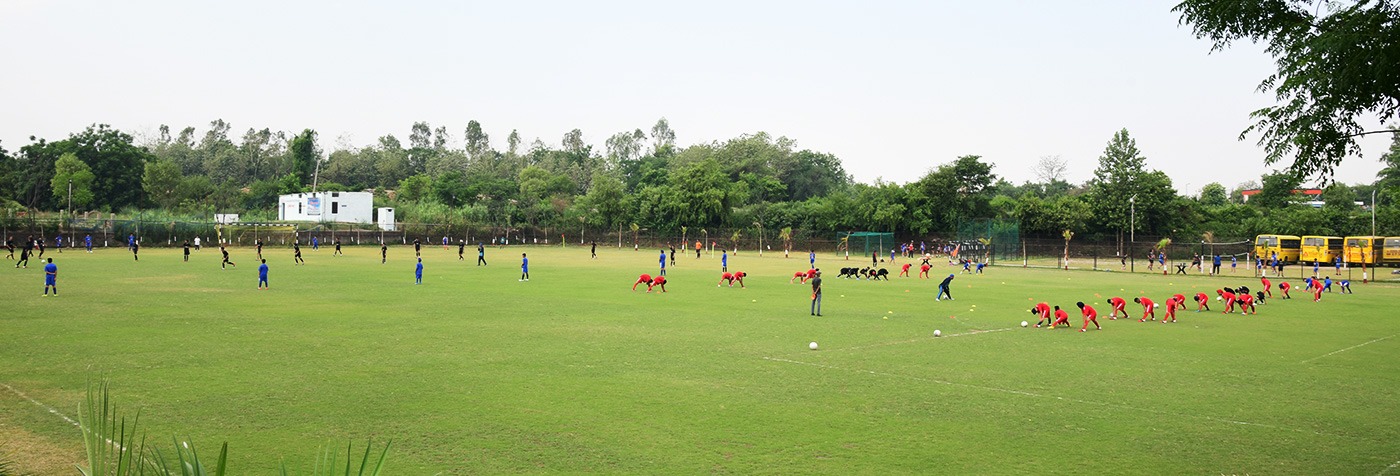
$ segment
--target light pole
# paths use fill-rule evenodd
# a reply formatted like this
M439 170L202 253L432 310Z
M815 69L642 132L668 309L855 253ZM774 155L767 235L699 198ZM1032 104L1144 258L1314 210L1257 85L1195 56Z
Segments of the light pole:
M1136 195L1133 195L1130 199L1131 220L1130 223L1130 242L1135 242L1135 201Z
M1374 187L1372 191L1371 204L1371 236L1375 237L1376 233L1375 221L1376 199L1376 192Z

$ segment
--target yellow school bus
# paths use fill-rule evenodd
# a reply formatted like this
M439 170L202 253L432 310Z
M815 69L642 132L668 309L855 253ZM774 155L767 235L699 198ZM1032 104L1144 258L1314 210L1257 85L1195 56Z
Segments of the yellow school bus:
M1345 238L1344 253L1344 261L1350 264L1365 264L1374 265L1379 261L1382 244L1377 242L1384 238L1375 236L1350 236Z
M1277 258L1283 263L1293 263L1299 261L1301 248L1301 238L1293 235L1257 235L1254 250L1256 256L1262 258L1267 264L1277 253Z
M1328 236L1303 236L1300 251L1300 262L1305 263L1319 262L1324 265L1332 263L1338 257L1342 255L1344 241L1342 237Z
M1383 249L1382 262L1391 265L1400 265L1400 237L1385 237L1383 243Z

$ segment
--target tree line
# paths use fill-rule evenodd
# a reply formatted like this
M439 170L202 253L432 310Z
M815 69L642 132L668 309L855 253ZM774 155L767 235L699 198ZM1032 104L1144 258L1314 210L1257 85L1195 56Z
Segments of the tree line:
M1400 232L1400 138L1382 159L1385 167L1374 184L1333 184L1324 189L1322 208L1304 205L1293 191L1303 180L1291 171L1272 171L1229 188L1215 181L1192 197L1178 194L1169 175L1151 168L1127 130L1115 131L1105 146L1092 179L1077 185L1065 180L1066 159L1043 156L1035 167L1037 179L1016 185L995 174L995 165L979 155L965 155L931 166L923 176L909 183L856 183L833 154L798 148L793 140L759 132L719 141L682 146L664 117L649 128L615 133L597 151L576 128L552 145L537 139L526 145L513 129L499 151L478 121L469 121L457 148L447 127L413 123L406 144L389 134L364 147L341 147L326 153L315 130L307 129L296 134L253 128L236 137L230 124L216 119L202 133L191 126L174 133L167 125L144 140L105 125L94 125L55 142L36 138L13 154L0 146L0 196L7 208L52 211L70 208L125 213L157 209L206 221L215 213L240 213L253 220L274 218L277 195L309 191L374 191L376 206L396 206L400 221L567 230L648 230L664 234L702 228L790 228L789 235L818 236L853 230L888 231L905 236L951 236L962 222L988 218L1018 224L1021 234L1059 236L1068 231L1087 239L1120 239L1130 234L1195 238L1207 232L1219 237L1246 237L1262 233L1355 235L1370 233L1370 203L1372 190L1378 191L1377 223L1381 232ZM1246 202L1242 190L1261 189Z

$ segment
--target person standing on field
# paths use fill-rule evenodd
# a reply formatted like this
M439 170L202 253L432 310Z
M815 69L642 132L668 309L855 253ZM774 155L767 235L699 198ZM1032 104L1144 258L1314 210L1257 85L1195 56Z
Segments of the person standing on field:
M57 296L56 278L57 268L52 258L48 258L47 263L45 266L45 284L44 295L46 298L51 287L52 288L54 296Z
M1211 275L1219 275L1222 262L1221 256L1217 254L1213 256L1212 268Z
M659 276L665 276L666 274L667 257L664 248L660 252L660 272Z
M488 264L484 258L484 248L483 244L479 241L477 250L478 252L478 257L477 266L484 266Z
M521 266L522 276L520 280L521 282L525 282L529 280L528 263L528 259L526 253L522 253L522 262Z
M671 260L671 265L675 266L677 257L676 255L676 251L674 245L669 245Z
M592 241L594 242L591 242L591 258L589 259L595 259L597 258L596 249L597 251L597 246L596 241Z
M811 315L817 316L821 316L822 282L820 275L820 271L817 271L816 276L811 282L812 290L812 294Z
M422 285L423 265L421 257L417 258L417 262L415 270L415 285Z
M727 272L727 250L722 250L722 259L721 257L722 272Z
M464 261L465 240L459 240L459 248L458 252L459 256L459 261Z
M185 241L183 244L183 261L188 262L190 254L191 248L189 241Z
M262 259L259 269L259 276L258 289L261 290L270 289L268 282L268 274L269 268L266 263L266 259Z
M294 242L294 263L304 265L305 263L304 258L303 260L301 249L300 251L299 243Z
M381 264L386 264L387 260L387 242L381 241Z
M222 256L221 269L226 269L226 266L231 265L236 267L236 264L230 261L229 253L224 244L220 242L220 249Z
M697 260L701 258L701 254L703 247L702 242L698 240L695 244L696 256Z
M137 242L133 243L132 247L133 257L135 261L139 261L139 252L140 244L138 240Z
M333 241L334 247L334 251L333 256L339 256L343 254L341 250L341 243L339 239Z
M815 268L815 250L811 249L809 253L809 260L810 268Z

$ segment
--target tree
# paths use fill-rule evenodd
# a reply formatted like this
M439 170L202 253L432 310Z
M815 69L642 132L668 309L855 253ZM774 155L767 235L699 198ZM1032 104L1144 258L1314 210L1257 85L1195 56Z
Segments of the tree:
M84 207L93 201L92 187L95 177L90 167L79 159L74 153L70 152L62 155L54 164L55 170L51 183L51 189L56 202L66 206L68 196L70 179L72 186L72 203L74 207Z
M416 201L431 197L432 188L432 178L424 174L416 174L402 180L397 186L398 199L406 201Z
M584 152L586 145L583 138L583 132L579 129L574 129L564 135L562 141L562 146L564 151L574 153Z
M1042 156L1033 170L1042 183L1049 184L1059 181L1063 181L1067 168L1068 163L1058 155L1053 156Z
M426 122L414 122L411 127L409 149L430 149L432 133L431 126Z
M518 131L513 129L507 138L507 143L508 147L507 151L507 155L513 158L518 154L520 144L522 143L522 139L519 134Z
M1345 213L1349 213L1358 209L1356 202L1358 197L1352 188L1344 184L1334 183L1323 190L1320 198L1324 203L1324 209L1337 212Z
M654 156L666 149L674 148L676 136L674 130L672 130L666 118L662 116L654 125L651 130L651 135L653 142L653 148L652 152Z
M145 163L155 158L149 151L134 144L133 137L103 123L86 128L83 132L71 135L69 139L50 144L57 150L64 153L71 152L88 165L94 175L92 205L112 210L137 205L145 199L141 183Z
M1388 150L1380 159L1383 167L1377 174L1378 181L1374 184L1377 194L1388 197L1390 203L1395 203L1400 197L1400 134L1393 134L1391 144ZM1367 201L1371 197L1365 197Z
M172 209L178 205L181 198L177 190L182 182L182 175L179 165L170 160L156 160L145 163L142 184L149 198L162 208L167 210Z
M1137 148L1135 140L1130 137L1127 129L1122 129L1114 134L1099 159L1099 164L1090 183L1089 202L1101 226L1111 230L1127 231L1141 222L1133 222L1128 198L1138 194L1137 179L1146 173L1145 158ZM1147 197L1137 197L1135 201L1140 201Z
M1301 182L1296 176L1289 172L1276 172L1262 176L1262 184L1259 193L1250 198L1249 203L1254 206L1266 209L1284 208L1293 202L1293 193Z
M1356 138L1371 133L1397 132L1393 126L1369 131L1359 123L1362 118L1376 116L1390 120L1400 112L1400 6L1390 0L1325 1L1326 9L1307 0L1185 0L1172 9L1180 15L1180 22L1191 26L1196 37L1212 41L1212 51L1223 50L1239 39L1264 44L1267 52L1274 58L1277 71L1261 81L1258 91L1273 91L1280 104L1251 112L1256 122L1241 133L1241 139L1252 133L1259 133L1259 144L1266 149L1266 164L1292 158L1288 171L1299 178L1319 175L1327 181L1334 169L1346 156L1362 154Z
M317 133L311 129L306 129L295 137L289 143L288 150L291 156L293 167L292 172L303 186L311 184L316 164L320 157L320 152L316 143Z
M483 131L479 122L475 120L470 120L467 125L464 136L465 145L465 149L469 158L474 161L483 158L490 149L489 139L489 135ZM512 137L514 137L514 141L511 145L511 153L514 154L514 147L518 144L519 136L512 130Z
M1214 207L1217 206L1224 206L1227 202L1227 192L1224 186L1216 181L1203 186L1200 192L1199 200L1202 205Z

